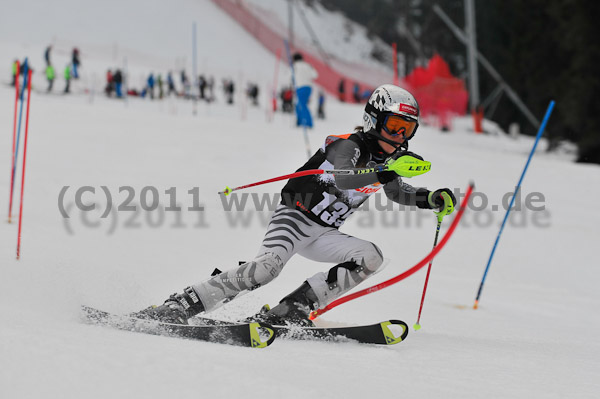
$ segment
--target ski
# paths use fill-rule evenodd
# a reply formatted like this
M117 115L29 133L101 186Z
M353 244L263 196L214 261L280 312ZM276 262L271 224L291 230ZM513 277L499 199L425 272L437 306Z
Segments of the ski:
M296 340L320 340L340 342L347 341L355 341L359 343L383 345L392 345L402 342L408 336L409 328L405 322L398 320L389 320L369 325L364 325L337 327L312 327L272 325L278 337ZM194 317L192 320L196 323L209 326L228 325L232 323L225 321L203 317Z
M148 334L189 339L224 344L257 348L263 348L269 346L276 338L275 329L268 324L259 322L239 323L231 323L192 325L174 324L136 318L128 315L117 315L82 305L83 320L90 324L110 327L122 330Z
M391 345L402 342L407 337L409 329L405 322L398 320L389 320L384 322L368 325L364 325L341 327L309 327L287 326L273 326L278 337L303 340L322 340L338 342L353 341L364 344Z

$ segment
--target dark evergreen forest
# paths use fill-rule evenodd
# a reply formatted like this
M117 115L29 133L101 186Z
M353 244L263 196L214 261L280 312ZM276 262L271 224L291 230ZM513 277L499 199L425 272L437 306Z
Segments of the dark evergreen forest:
M535 116L541 120L551 98L557 102L545 135L551 139L551 149L564 140L575 142L579 148L579 162L600 163L600 40L600 0L475 0L476 16L477 48L516 92ZM408 71L421 60L438 53L449 63L452 71L456 76L467 79L466 48L434 12L432 7L437 3L461 30L465 27L464 0L320 0L327 9L342 11L349 18L367 27L370 34L379 37L388 43L397 42L399 51L406 54ZM496 121L506 130L511 122L519 122L522 133L534 135L537 131L505 94L485 109L486 117ZM479 63L480 99L485 100L499 84ZM409 35L419 46L410 45ZM305 0L309 5L316 0Z

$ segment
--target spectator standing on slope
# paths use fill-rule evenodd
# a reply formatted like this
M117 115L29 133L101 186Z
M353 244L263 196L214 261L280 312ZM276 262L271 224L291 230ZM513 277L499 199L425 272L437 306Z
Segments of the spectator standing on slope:
M51 65L50 56L50 54L52 47L50 44L45 50L44 55L44 57L47 67Z
M339 83L338 90L338 97L341 102L345 102L345 80L346 79L342 78Z
M157 82L159 93L159 99L163 99L164 95L163 82L162 76L160 73L157 78Z
M293 57L293 66L295 79L297 100L296 106L297 126L305 126L309 128L313 127L312 117L308 105L312 89L313 80L317 78L318 74L314 68L310 64L305 61L300 53L296 53Z
M12 65L12 72L11 87L13 87L15 86L17 70L18 68L21 69L18 67L19 63L18 60L14 60L13 64Z
M67 64L64 71L65 85L64 93L66 94L70 92L71 71L71 65L69 64Z
M114 90L114 86L113 75L110 69L108 69L106 75L106 80L105 93L109 98Z
M114 74L113 76L113 80L115 92L117 98L121 98L123 97L122 90L123 78L122 73L120 69L117 69Z
M317 116L320 119L325 119L325 114L324 110L325 98L323 91L319 91L318 103Z
M48 93L52 90L53 84L55 77L55 71L54 67L50 64L46 67L46 72L45 70L47 81L48 79L48 86L47 91Z
M147 91L150 97L150 99L154 99L154 91L155 81L153 73L150 73L149 77L147 79Z
M173 93L177 94L174 82L173 76L171 71L169 71L167 76L168 96L169 96Z
M78 74L80 63L81 65L80 58L79 49L77 48L73 48L72 55L72 74L74 79L78 79L79 77L79 72Z

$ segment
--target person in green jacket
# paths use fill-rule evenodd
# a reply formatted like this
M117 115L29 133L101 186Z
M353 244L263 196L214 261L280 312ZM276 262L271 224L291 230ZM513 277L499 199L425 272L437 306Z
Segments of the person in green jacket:
M64 93L69 93L71 76L71 66L68 64L67 64L64 71L64 76L66 83L65 90L64 88Z
M55 71L54 67L50 64L49 64L46 69L46 77L48 81L48 85L47 92L49 92L52 90L53 84L55 77Z
M16 79L17 69L19 68L19 64L18 60L14 60L13 64L12 65L12 77L11 86L14 87L16 83Z

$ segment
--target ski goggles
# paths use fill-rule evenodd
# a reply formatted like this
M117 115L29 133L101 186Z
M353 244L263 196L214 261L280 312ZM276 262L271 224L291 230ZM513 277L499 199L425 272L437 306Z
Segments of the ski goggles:
M417 126L417 122L413 120L408 119L398 115L387 115L384 120L382 128L387 133L392 137L403 136L407 140L411 138L415 131Z

